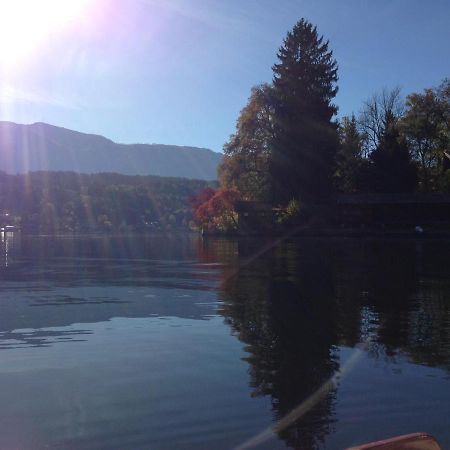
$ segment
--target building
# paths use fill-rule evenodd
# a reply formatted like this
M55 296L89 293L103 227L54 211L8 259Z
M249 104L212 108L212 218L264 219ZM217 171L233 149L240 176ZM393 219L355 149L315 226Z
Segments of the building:
M401 227L426 226L450 226L450 195L439 193L404 193L400 194L350 194L338 196L336 202L336 219L339 225L347 227L360 226L378 226Z
M276 211L270 204L261 202L247 201L240 201L236 203L235 209L238 214L238 222L239 232L245 234L254 234L271 232L274 230L276 221Z

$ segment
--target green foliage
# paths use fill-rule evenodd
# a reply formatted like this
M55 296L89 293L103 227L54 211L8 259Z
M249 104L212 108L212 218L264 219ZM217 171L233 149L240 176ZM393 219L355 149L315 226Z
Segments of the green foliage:
M423 93L414 93L408 96L406 102L406 112L401 121L401 128L411 148L414 157L420 164L420 179L422 191L432 191L439 187L439 178L445 170L445 151L449 150L450 140L450 81L446 79L438 89L425 89Z
M318 34L316 28L302 18L288 34L278 53L279 62L273 66L274 77L273 81L275 97L274 120L274 136L270 161L270 170L274 201L284 203L293 198L302 197L308 202L328 199L332 191L332 181L336 151L338 146L337 126L332 120L338 109L332 102L337 92L337 64L326 42Z
M268 161L273 133L273 90L271 86L264 84L253 88L247 104L242 110L238 119L236 127L236 132L224 146L224 157L219 169L219 176L222 187L234 187L238 189L245 200L267 200L269 196Z
M356 120L354 115L350 118L344 116L339 125L339 133L340 143L336 158L335 184L338 191L348 193L356 192L360 189L362 181L363 151L363 138L358 129Z
M21 217L21 227L26 231L39 233L90 232L141 232L155 230L176 229L188 230L192 215L189 201L191 197L208 186L206 181L173 178L130 176L115 174L82 175L71 172L36 172L23 175L8 175L0 172L0 211L8 211L11 215Z
M437 88L425 90L423 94L414 93L407 97L406 108L399 88L385 89L369 98L364 104L358 119L344 117L338 125L334 119L338 108L332 103L337 91L337 64L327 42L307 20L301 19L288 33L277 55L278 61L273 67L273 83L255 87L237 122L236 132L224 146L224 158L219 170L220 184L226 188L237 188L243 200L269 202L280 207L279 222L287 223L305 215L305 207L289 201L300 197L309 210L309 216L326 217L328 204L334 193L380 192L385 193L413 192L417 189L449 191L450 155L450 80L446 80Z
M298 216L300 212L300 203L298 200L294 199L291 199L286 208L286 212L289 216L294 217Z
M288 203L286 207L281 209L278 214L277 220L279 224L283 225L287 225L297 223L304 217L304 208L301 207L299 200L295 199L291 199Z
M371 191L376 192L394 193L405 192L413 192L417 186L417 170L415 165L411 160L407 143L405 139L400 135L396 118L393 114L387 113L385 119L384 130L380 138L379 144L374 151L369 155L373 163L371 167Z

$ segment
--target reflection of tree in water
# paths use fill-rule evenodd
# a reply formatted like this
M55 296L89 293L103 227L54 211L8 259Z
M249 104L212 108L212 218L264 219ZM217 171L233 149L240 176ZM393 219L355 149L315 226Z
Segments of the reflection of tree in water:
M212 240L201 250L208 260L221 262L225 265L220 295L223 302L222 312L232 329L246 346L250 368L250 382L255 396L271 395L275 421L292 410L331 376L338 366L336 351L337 346L353 347L362 342L367 342L369 355L375 358L384 358L395 365L397 355L405 355L414 363L450 369L450 266L447 262L450 246L445 243L402 241L328 240L284 242L261 254L262 242ZM335 392L331 392L313 410L279 435L289 446L299 448L317 448L332 428L334 414Z
M334 267L339 317L338 324L341 338L349 345L353 345L362 340L363 323L357 326L356 317L361 321L368 318L367 330L375 337L369 348L373 355L383 354L389 357L394 357L399 353L408 355L414 363L450 368L450 266L447 262L449 253L449 246L446 242L382 241L371 242L349 242L337 244Z
M232 277L225 277L219 296L223 302L222 313L240 340L247 344L248 360L250 367L250 382L254 396L271 395L275 420L280 419L301 403L327 380L338 367L335 352L334 297L330 262L325 247L307 246L300 250L296 244L284 243L253 260L243 264L260 246L240 243L239 248L240 269ZM290 446L297 448L318 448L332 427L335 392L331 391L315 408L288 428L279 432L280 437Z
M414 252L407 246L381 242L363 242L347 241L343 243L335 243L334 269L336 292L336 298L338 305L338 325L341 344L353 346L372 337L371 349L375 353L379 343L387 347L387 352L404 340L403 318L405 309L409 309L411 295L416 288L415 275L415 263Z
M433 245L424 246L420 245L416 248L418 272L417 284L419 289L414 293L413 302L414 306L408 313L408 319L409 329L407 347L412 360L422 364L444 367L450 371L450 266L449 261L450 249L447 243L437 243Z

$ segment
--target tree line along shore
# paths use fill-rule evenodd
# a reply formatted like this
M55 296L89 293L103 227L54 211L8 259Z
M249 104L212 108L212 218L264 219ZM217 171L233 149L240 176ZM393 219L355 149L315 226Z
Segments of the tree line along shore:
M437 221L442 221L441 205L450 209L449 197L443 198L450 190L450 79L444 79L441 84L403 97L399 88L384 89L374 94L360 105L358 114L337 118L338 108L334 101L338 88L338 66L328 41L318 34L317 27L302 18L287 34L278 52L271 83L264 83L254 87L238 118L235 132L224 146L224 157L219 169L219 190L206 189L194 201L194 219L198 228L210 233L265 229L285 231L294 226L314 227L323 222L335 226L342 222L342 215L360 217L359 221L369 225L374 214L380 224L404 220L404 226L424 217L422 211L427 209L427 220L432 221L435 208ZM436 194L441 194L441 201L436 203ZM424 203L431 207L423 208Z
M0 172L0 196L1 226L9 225L28 233L38 234L77 233L124 233L164 231L189 231L193 226L190 199L201 190L217 184L208 181L154 176L130 176L111 173L104 173L87 175L70 172L35 172L24 174L12 175Z
M339 117L335 98L338 91L338 65L328 42L309 21L301 18L287 34L277 54L272 81L254 87L237 120L235 132L224 145L223 157L218 169L218 182L154 176L130 176L108 173L87 175L70 172L37 172L15 175L0 173L0 226L14 226L33 233L102 232L147 232L197 229L207 233L267 233L335 227L411 227L434 223L450 230L450 79L445 79L438 85L403 97L399 88L383 89L355 107L358 112L347 117Z

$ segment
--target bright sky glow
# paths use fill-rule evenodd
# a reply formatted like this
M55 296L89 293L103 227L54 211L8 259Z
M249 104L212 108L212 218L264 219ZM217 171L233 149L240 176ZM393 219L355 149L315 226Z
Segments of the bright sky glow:
M25 60L33 52L56 32L67 25L82 14L89 0L0 0L0 66L11 68Z
M394 0L187 0L0 0L0 119L22 123L45 122L79 131L100 134L122 143L155 143L201 146L219 151L234 130L239 111L246 104L252 85L271 81L277 51L288 30L302 17L317 25L319 33L329 40L339 67L339 92L336 99L340 116L358 112L364 100L383 88L401 87L403 95L437 85L450 74L450 0Z

